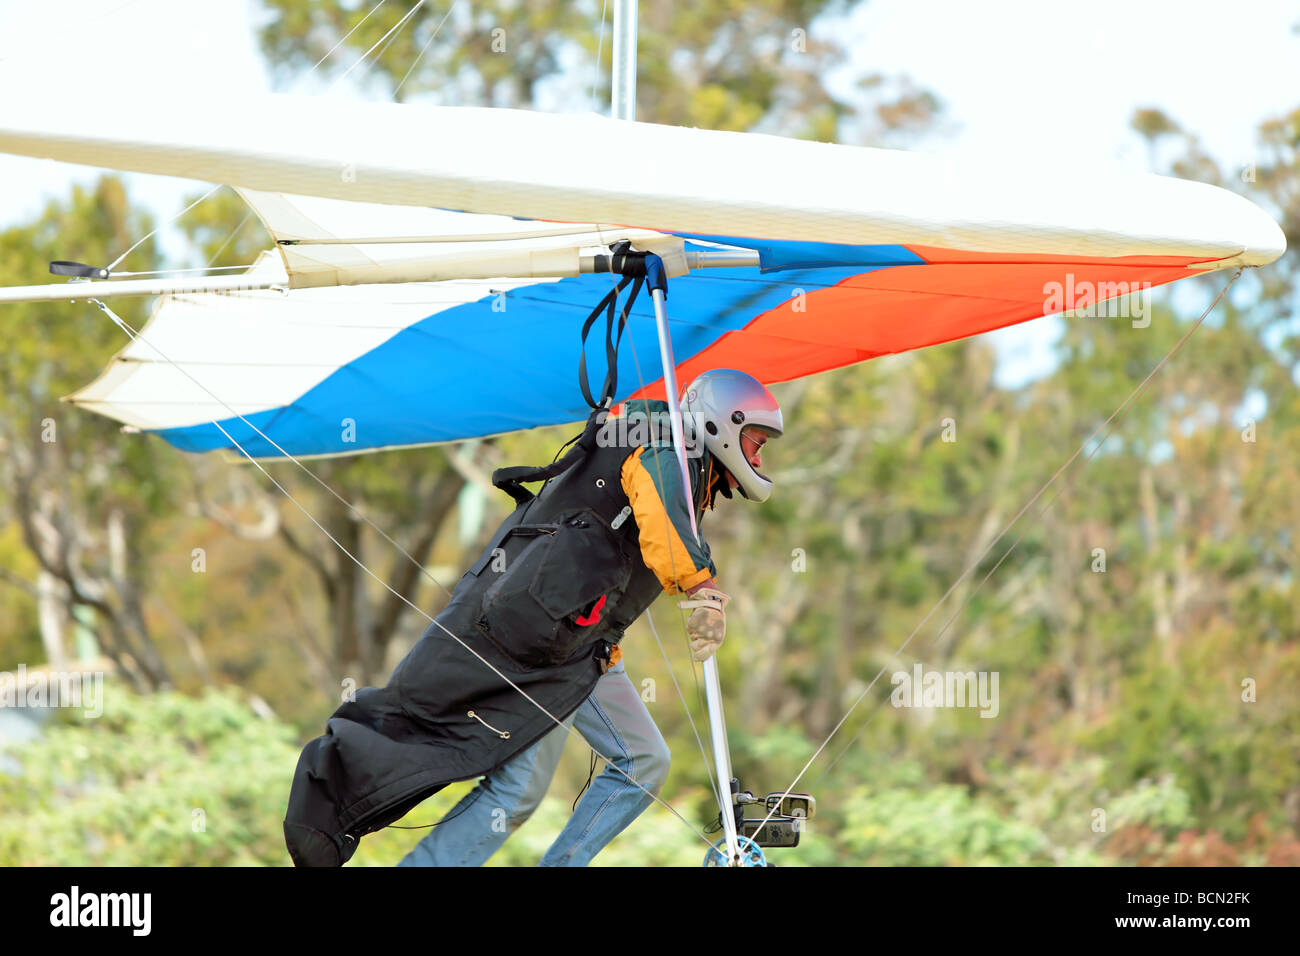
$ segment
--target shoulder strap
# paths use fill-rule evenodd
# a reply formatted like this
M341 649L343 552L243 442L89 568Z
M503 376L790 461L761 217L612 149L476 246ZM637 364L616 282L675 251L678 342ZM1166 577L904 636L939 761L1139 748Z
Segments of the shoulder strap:
M545 466L514 466L497 469L492 474L493 485L507 492L521 506L537 497L521 486L521 482L547 481L567 471L588 455L596 443L596 436L607 415L617 391L617 355L630 311L643 285L648 282L652 289L660 289L666 297L666 281L662 262L657 255L632 250L630 241L624 240L612 246L612 255L598 258L599 270L622 275L621 281L595 307L583 324L580 335L579 386L584 398L593 410L582 433L576 440L576 445L562 457ZM600 398L596 400L590 389L586 366L585 345L590 329L603 312L605 316L606 375ZM615 324L615 308L619 295L629 283L634 284Z
M521 482L547 481L567 471L588 455L596 443L597 434L607 415L606 409L602 407L594 410L589 417L584 431L577 437L574 446L562 457L545 466L512 466L495 469L492 475L492 483L512 497L518 505L527 504L535 497L534 493L522 487Z
M580 335L579 385L584 398L591 408L608 407L617 392L617 354L630 312L644 284L648 282L650 288L660 290L666 298L667 286L662 261L656 254L631 250L631 241L623 240L613 245L610 256L597 256L596 272L607 271L622 276L621 281L603 297L584 322ZM589 386L585 353L585 345L590 329L603 311L606 319L605 340L607 373L599 400L594 397ZM629 283L634 284L619 314L615 333L614 310L619 296Z

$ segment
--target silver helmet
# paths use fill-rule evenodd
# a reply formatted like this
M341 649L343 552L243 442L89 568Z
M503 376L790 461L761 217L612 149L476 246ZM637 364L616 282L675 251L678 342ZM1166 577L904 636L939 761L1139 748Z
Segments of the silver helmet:
M769 497L773 485L769 478L754 470L740 442L742 429L753 426L773 438L783 435L782 415L777 400L761 382L744 372L732 369L715 369L703 373L691 382L682 396L680 406L687 433L700 440L721 466L735 478L742 494L748 499L761 502Z

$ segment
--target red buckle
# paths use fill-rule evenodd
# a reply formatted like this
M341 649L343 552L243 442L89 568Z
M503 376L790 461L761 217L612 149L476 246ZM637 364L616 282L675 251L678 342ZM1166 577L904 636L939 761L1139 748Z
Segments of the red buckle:
M587 615L576 617L576 624L580 626L589 626L598 623L600 619L600 612L606 601L607 595L602 594L593 606L590 612Z

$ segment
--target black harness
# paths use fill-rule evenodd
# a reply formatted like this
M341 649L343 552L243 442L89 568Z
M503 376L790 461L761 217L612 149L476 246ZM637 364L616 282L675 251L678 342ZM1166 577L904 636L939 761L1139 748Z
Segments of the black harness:
M629 252L624 244L604 264L624 278L584 322L583 340L603 310L606 316L607 373L599 402L590 395L583 356L579 385L593 411L571 450L547 466L502 468L492 478L517 504L455 588L449 602L381 688L362 688L329 718L326 733L307 744L300 757L285 817L285 842L296 865L338 866L352 856L360 837L390 824L448 783L490 773L551 731L589 696L625 629L663 592L661 583L640 557L639 532L621 482L622 464L642 441L632 442L626 429L604 428L617 384L617 350L635 294L646 283L663 288L662 266L656 256ZM631 281L635 286L614 327L614 307L619 292ZM530 481L546 482L536 495L521 486Z
M617 391L617 354L631 309L647 279L651 288L661 290L666 298L666 283L661 262L657 256L630 250L630 242L623 241L614 245L611 256L597 258L597 272L606 271L622 275L622 279L595 307L583 324L580 338L579 385L585 401L592 410L583 432L567 444L575 444L565 455L545 466L512 466L496 469L492 476L493 484L507 493L520 505L529 503L535 495L521 487L523 482L547 481L563 473L587 456L596 445L598 432ZM599 401L593 397L589 385L585 347L590 330L603 311L606 319L605 344L607 371ZM615 333L614 311L619 295L632 282L632 290L619 314Z

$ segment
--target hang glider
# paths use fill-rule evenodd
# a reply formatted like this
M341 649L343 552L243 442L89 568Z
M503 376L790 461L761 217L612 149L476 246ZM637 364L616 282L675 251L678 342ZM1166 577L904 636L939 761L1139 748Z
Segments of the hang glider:
M1060 310L1047 291L1052 283L1092 289L1095 300L1217 269L1267 264L1284 252L1284 235L1268 215L1243 198L1216 187L1151 175L1080 175L1038 166L979 164L927 155L614 120L594 115L550 115L508 110L363 103L274 96L244 104L194 105L156 115L85 114L15 101L0 106L0 151L127 170L235 185L277 242L247 273L178 285L176 280L138 283L161 295L142 343L132 343L73 401L195 452L230 446L214 419L255 456L278 455L238 414L294 455L338 454L462 439L583 419L587 412L573 385L580 323L611 286L600 257L621 239L659 255L672 279L669 326L680 377L712 367L740 367L769 384L985 332ZM652 309L643 301L634 312L619 359L620 397L662 394ZM129 284L113 279L0 291L0 300L106 297ZM598 378L602 357L588 358Z
M676 378L712 367L742 367L768 384L976 334L1070 307L1050 287L1088 288L1090 303L1214 269L1267 264L1286 248L1281 231L1260 209L1222 189L1157 177L1068 175L1048 166L968 163L933 156L635 123L635 5L615 3L613 113L618 118L313 100L281 97L119 116L14 101L0 107L0 152L234 185L255 210L277 243L243 275L207 278L187 289L175 280L118 280L88 267L73 284L0 290L0 302L154 294L161 296L144 334L73 400L194 452L231 445L251 455L348 453L472 437L583 418L569 371L578 333L591 305L606 295L629 247L654 263L653 312L635 311L617 361L623 397L675 393ZM814 803L808 795L772 794L763 821L744 819L744 803L756 801L732 777L716 660L703 664L723 837L705 861L731 865L762 864L761 845L791 845ZM688 489L682 422L670 402L674 444ZM659 267L673 280L671 319ZM793 834L772 836L789 818Z

